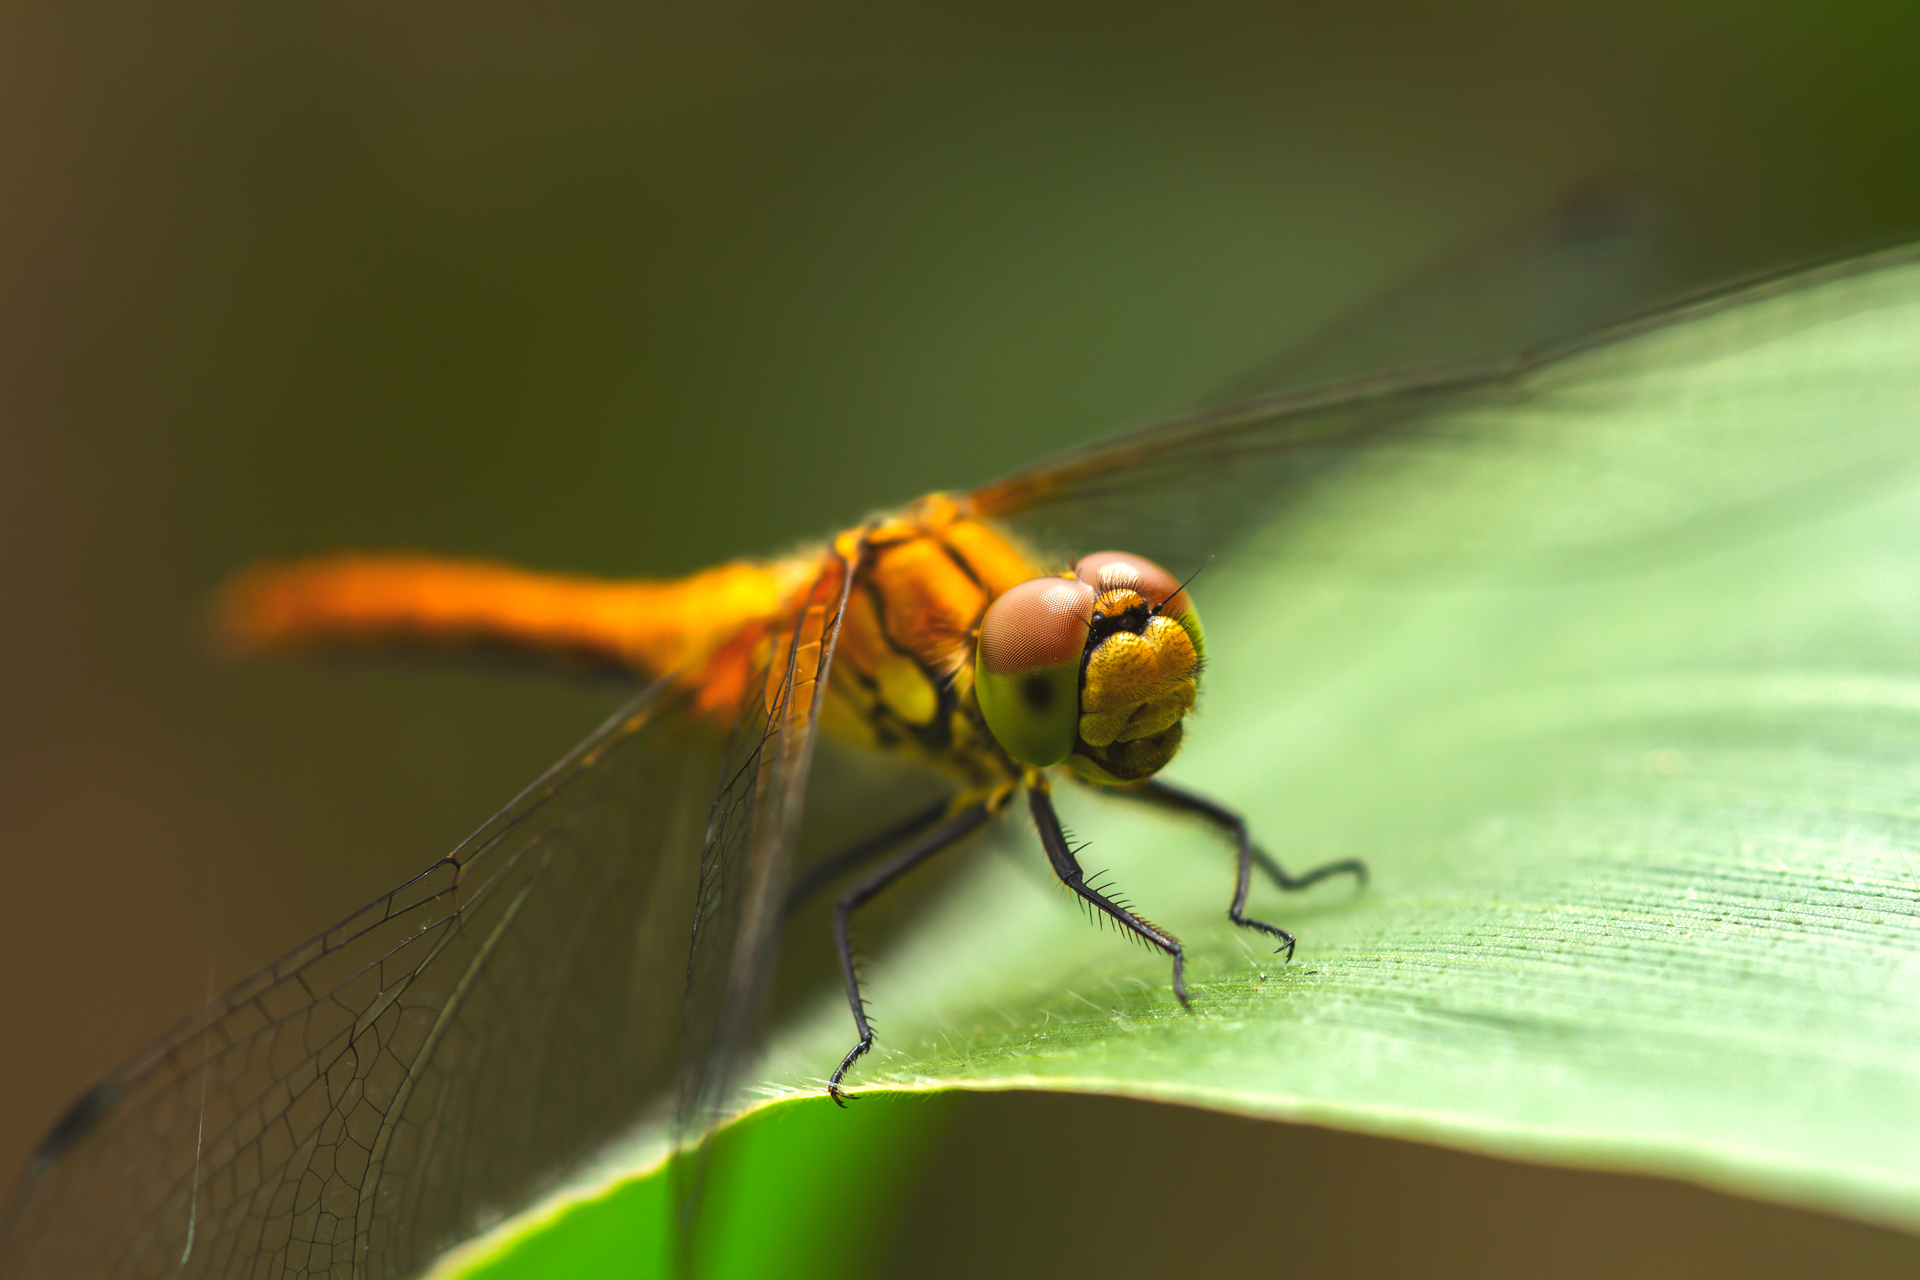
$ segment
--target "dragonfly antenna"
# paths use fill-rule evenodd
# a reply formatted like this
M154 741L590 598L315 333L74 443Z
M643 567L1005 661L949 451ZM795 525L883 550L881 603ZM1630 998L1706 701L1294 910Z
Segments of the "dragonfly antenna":
M1210 554L1199 569L1198 568L1176 587L1175 591L1167 595L1158 605L1154 606L1153 612L1157 615L1167 602L1181 594L1186 588L1211 561L1214 557Z

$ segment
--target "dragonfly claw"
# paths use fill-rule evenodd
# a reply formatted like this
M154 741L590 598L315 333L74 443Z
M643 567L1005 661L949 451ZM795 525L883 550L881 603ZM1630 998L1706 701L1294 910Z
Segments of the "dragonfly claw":
M841 1087L841 1082L844 1076L858 1058L868 1051L874 1041L870 1030L861 1036L860 1040L846 1055L830 1078L828 1089L829 1094L837 1106L844 1109L852 1096L846 1093Z

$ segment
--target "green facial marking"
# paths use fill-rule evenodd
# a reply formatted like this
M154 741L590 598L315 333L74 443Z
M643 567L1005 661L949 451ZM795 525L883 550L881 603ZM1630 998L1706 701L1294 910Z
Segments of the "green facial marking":
M1079 706L1079 662L1075 660L1012 675L995 675L976 657L976 696L987 726L1004 749L1019 762L1040 768L1061 763L1073 750L1078 732Z

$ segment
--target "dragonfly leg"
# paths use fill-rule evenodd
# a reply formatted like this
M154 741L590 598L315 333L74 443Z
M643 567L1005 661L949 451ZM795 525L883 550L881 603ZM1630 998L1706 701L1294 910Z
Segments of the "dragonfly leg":
M1143 941L1169 955L1173 963L1173 991L1183 1008L1191 1008L1183 983L1184 950L1177 938L1085 882L1084 873L1054 809L1049 793L1044 786L1031 784L1027 788L1030 808L1051 866L1061 881L1077 895Z
M789 888L784 907L789 913L825 885L847 871L866 863L900 842L920 833L947 813L948 800L942 799L896 823L808 867L796 876Z
M989 806L983 802L969 807L922 834L918 839L849 889L837 902L834 925L836 941L848 998L859 1039L834 1072L829 1083L829 1093L837 1104L844 1106L846 1098L839 1085L856 1060L869 1050L875 1038L864 1009L848 931L852 913L905 873L978 828L989 817Z
M1228 914L1234 923L1266 934L1278 943L1277 951L1284 951L1291 960L1295 941L1289 931L1245 915L1253 865L1257 864L1279 888L1289 891L1301 890L1338 874L1351 874L1362 887L1368 882L1368 870L1363 860L1349 859L1326 863L1294 877L1253 841L1246 821L1239 815L1203 795L1152 778L1123 793L1169 810L1197 815L1212 824L1235 842L1238 854L1236 889Z

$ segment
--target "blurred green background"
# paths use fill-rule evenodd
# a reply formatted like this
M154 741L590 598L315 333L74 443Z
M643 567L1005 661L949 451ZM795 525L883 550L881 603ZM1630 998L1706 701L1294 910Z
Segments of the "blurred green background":
M1529 215L1596 174L1644 178L1672 195L1684 279L1701 282L1920 233L1920 11L1899 5L1388 3L1369 5L892 8L295 4L168 9L19 3L0 10L0 803L7 817L0 849L0 1162L11 1170L72 1094L195 1004L442 853L596 722L622 691L473 668L223 666L204 638L205 601L224 576L257 557L347 546L414 546L606 573L665 574L815 536L928 488L960 486L1171 408L1325 322L1447 247ZM1121 1123L1148 1126L1188 1189L1285 1159L1306 1181L1329 1169L1385 1219L1447 1187L1453 1231L1491 1242L1473 1274L1542 1235L1513 1234L1516 1194L1577 1217L1625 1186L1619 1222L1693 1241L1815 1231L1825 1258L1914 1257L1906 1239L1649 1182L1534 1171L1389 1143L1159 1112L1130 1104L1044 1099L981 1105L966 1140L988 1151L1039 1132L1062 1154ZM937 1240L942 1204L978 1218L966 1141L937 1152L909 1229ZM1094 1196L1113 1159L1057 1168L1110 1214L1152 1211L1150 1170ZM1296 1241L1346 1220L1294 1204L1267 1228ZM1007 1227L1058 1244L1059 1222L1009 1215Z

